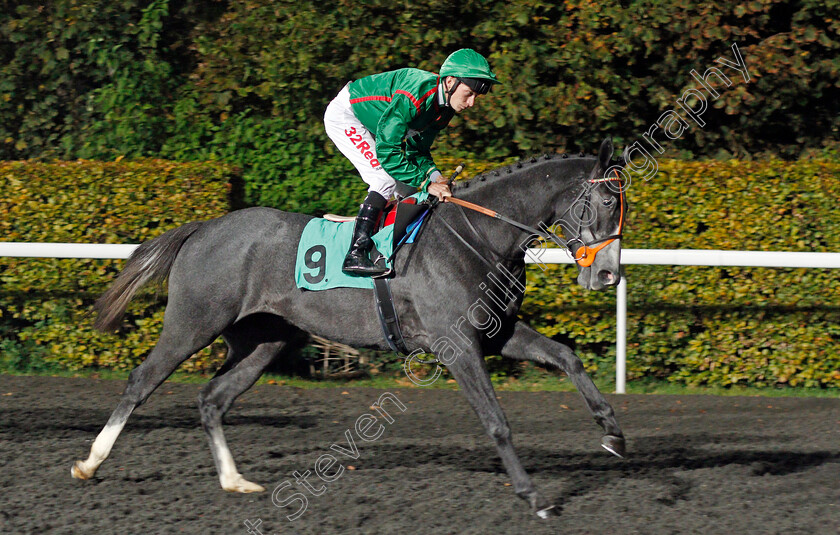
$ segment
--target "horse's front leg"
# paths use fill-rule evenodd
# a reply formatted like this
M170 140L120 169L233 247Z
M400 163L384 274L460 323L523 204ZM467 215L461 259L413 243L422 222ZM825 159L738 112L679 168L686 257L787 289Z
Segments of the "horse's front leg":
M518 360L527 360L558 368L567 374L582 396L596 421L605 431L602 441L602 447L622 458L625 454L625 439L615 417L614 410L586 372L581 361L570 348L538 333L520 321L516 323L513 335L502 348L502 356Z
M513 447L509 425L498 401L481 354L476 352L464 352L453 363L447 366L482 423L487 433L495 442L498 452L509 475L517 495L526 500L541 518L545 518L554 513L553 506L538 492L523 467Z

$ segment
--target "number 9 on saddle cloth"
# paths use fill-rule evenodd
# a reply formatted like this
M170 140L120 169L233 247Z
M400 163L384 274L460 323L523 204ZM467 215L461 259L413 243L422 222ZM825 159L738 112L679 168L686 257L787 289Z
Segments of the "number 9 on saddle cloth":
M306 290L317 291L341 287L362 288L374 288L374 281L369 277L352 275L342 271L342 264L352 237L354 221L336 222L321 218L313 218L304 228L298 246L295 270L296 287ZM384 263L388 267L392 267L392 255L403 244L413 242L428 214L429 205L425 203L429 194L420 192L396 204L390 211L386 209L380 221L381 229L372 236L375 248L370 257L379 263Z

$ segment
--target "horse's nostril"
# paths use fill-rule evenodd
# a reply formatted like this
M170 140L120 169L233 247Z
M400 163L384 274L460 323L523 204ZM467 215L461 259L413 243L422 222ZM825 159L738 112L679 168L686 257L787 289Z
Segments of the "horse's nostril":
M612 285L616 283L616 277L614 273L610 271L606 270L601 270L598 274L599 279L603 284L608 285Z

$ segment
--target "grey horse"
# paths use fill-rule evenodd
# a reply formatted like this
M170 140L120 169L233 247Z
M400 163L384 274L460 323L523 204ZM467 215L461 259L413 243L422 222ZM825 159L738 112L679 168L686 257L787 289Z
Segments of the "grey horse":
M598 424L603 428L602 447L619 456L624 455L625 441L612 409L571 349L538 333L516 318L524 295L526 245L554 223L559 225L578 261L578 283L595 290L618 284L620 276L620 237L627 205L622 189L603 174L610 168L613 145L604 139L597 157L548 155L484 174L454 186L452 195L507 216L507 221L467 211L452 203L440 203L429 216L419 239L397 255L391 288L406 346L410 351L434 354L449 370L497 448L515 490L543 518L555 507L534 486L514 450L509 425L496 397L483 357L498 354L512 359L532 361L564 371L574 383ZM145 283L168 280L168 298L162 331L155 347L130 374L119 403L93 444L88 459L76 462L70 471L74 478L90 479L110 452L127 419L183 361L221 336L229 347L225 363L199 394L198 405L223 490L248 493L266 490L239 474L222 429L222 418L237 397L253 385L273 359L304 331L356 347L388 349L369 289L339 288L323 291L304 291L296 287L294 274L298 239L311 216L264 208L248 208L209 221L188 223L138 246L111 287L98 299L96 328L112 332L117 329L130 299Z

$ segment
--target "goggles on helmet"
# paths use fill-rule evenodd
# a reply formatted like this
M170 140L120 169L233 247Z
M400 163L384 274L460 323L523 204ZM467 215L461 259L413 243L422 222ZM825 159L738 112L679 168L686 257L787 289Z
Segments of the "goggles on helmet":
M479 95L483 95L487 94L490 90L492 86L491 82L485 79L479 78L458 78L459 81L467 86L474 92Z

